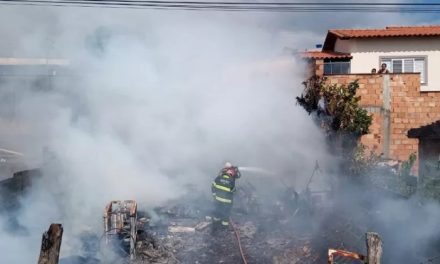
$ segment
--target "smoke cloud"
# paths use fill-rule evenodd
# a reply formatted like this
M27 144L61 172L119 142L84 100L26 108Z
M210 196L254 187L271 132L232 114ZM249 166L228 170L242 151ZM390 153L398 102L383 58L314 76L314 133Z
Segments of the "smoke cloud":
M30 168L42 162L42 149L49 149L53 157L45 171L46 179L21 201L22 208L16 213L17 225L23 227L23 234L10 233L8 216L1 217L0 259L2 263L34 263L38 255L41 233L53 222L61 222L65 229L62 250L64 256L79 251L74 237L83 230L90 229L99 233L102 229L101 217L105 204L111 200L134 199L144 208L155 206L185 193L188 183L208 193L210 182L226 160L241 166L262 168L286 179L289 184L303 186L317 159L323 168L330 166L334 160L325 149L324 137L303 109L295 105L295 97L301 93L303 65L295 61L289 51L314 45L328 27L326 23L315 23L304 16L271 15L263 14L206 13L167 11L128 10L2 6L0 13L0 55L4 57L42 57L67 59L68 66L60 66L49 83L42 85L34 75L25 83L7 78L0 86L0 98L13 98L0 120L6 129L2 133L2 145L24 152ZM249 182L258 175L243 173ZM430 233L425 231L419 239L426 238Z
M300 86L302 66L294 63L291 53L285 53L282 35L235 15L214 13L206 14L171 12L158 13L142 11L11 7L7 9L31 14L28 18L12 17L17 21L15 30L9 29L5 47L17 47L8 57L43 57L69 59L69 65L61 68L51 80L52 89L38 88L33 84L19 85L15 82L6 82L4 87L14 90L13 121L30 130L10 136L9 145L26 153L29 158L41 159L42 149L49 149L54 157L45 173L48 178L25 200L17 218L20 225L25 226L29 233L20 238L2 233L2 258L9 263L32 263L38 255L40 235L50 222L62 222L65 228L65 237L62 249L65 255L77 250L69 242L79 231L89 228L101 231L102 210L108 201L118 199L135 199L143 207L154 206L185 193L185 186L191 183L207 193L212 179L226 160L238 165L258 167L291 177L291 182L302 181L301 177L293 177L298 171L311 169L316 159L325 159L323 137L305 112L295 105L295 96L301 92ZM20 241L26 241L28 254L18 254Z

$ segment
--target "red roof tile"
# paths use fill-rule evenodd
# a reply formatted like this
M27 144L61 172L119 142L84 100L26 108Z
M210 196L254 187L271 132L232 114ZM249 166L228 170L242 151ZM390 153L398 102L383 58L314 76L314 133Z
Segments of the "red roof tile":
M335 43L337 39L365 38L380 38L403 37L425 37L440 36L440 25L433 25L431 26L392 26L381 29L335 29L329 30L327 35L323 46L323 50L334 50Z
M299 55L301 58L308 59L351 59L352 57L351 55L347 53L343 53L328 51L303 51L305 52L300 52Z
M439 24L434 26L421 26L395 27L391 26L383 29L337 29L329 30L329 34L331 33L342 39L357 38L366 38L389 37L413 37L418 36L422 37L433 36L440 36L440 28Z

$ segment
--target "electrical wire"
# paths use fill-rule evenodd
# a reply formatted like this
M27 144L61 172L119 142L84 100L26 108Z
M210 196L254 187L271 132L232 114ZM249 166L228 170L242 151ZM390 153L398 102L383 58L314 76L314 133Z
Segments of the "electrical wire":
M375 3L361 2L363 3L319 2L308 3L300 2L259 2L255 3L243 2L229 2L215 1L211 2L203 1L167 1L113 0L105 0L101 1L95 0L62 0L58 1L52 0L0 0L0 4L7 5L31 5L54 6L66 6L87 7L120 8L151 9L191 10L210 11L252 11L275 12L371 12L394 13L435 13L440 12L440 3L385 3L383 2Z

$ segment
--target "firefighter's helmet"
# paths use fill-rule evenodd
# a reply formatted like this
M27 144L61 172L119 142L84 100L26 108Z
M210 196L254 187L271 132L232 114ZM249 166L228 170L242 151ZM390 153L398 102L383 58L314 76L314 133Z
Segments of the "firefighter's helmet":
M233 166L230 162L226 162L224 166L224 168L232 168Z

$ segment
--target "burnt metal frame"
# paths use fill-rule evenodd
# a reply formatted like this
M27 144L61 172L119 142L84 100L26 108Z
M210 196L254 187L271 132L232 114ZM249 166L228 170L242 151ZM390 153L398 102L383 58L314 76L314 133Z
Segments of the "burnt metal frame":
M121 211L115 214L112 210L114 205L122 206L124 205L128 205L130 206L128 214L130 221L130 259L133 260L135 259L136 251L137 225L136 227L137 219L137 205L136 201L132 200L127 200L123 201L112 201L105 206L104 217L104 229L105 241L107 245L110 241L111 231L115 231L117 234L123 230L123 224ZM112 223L112 215L116 215L115 216L117 223ZM116 225L113 229L112 224Z

